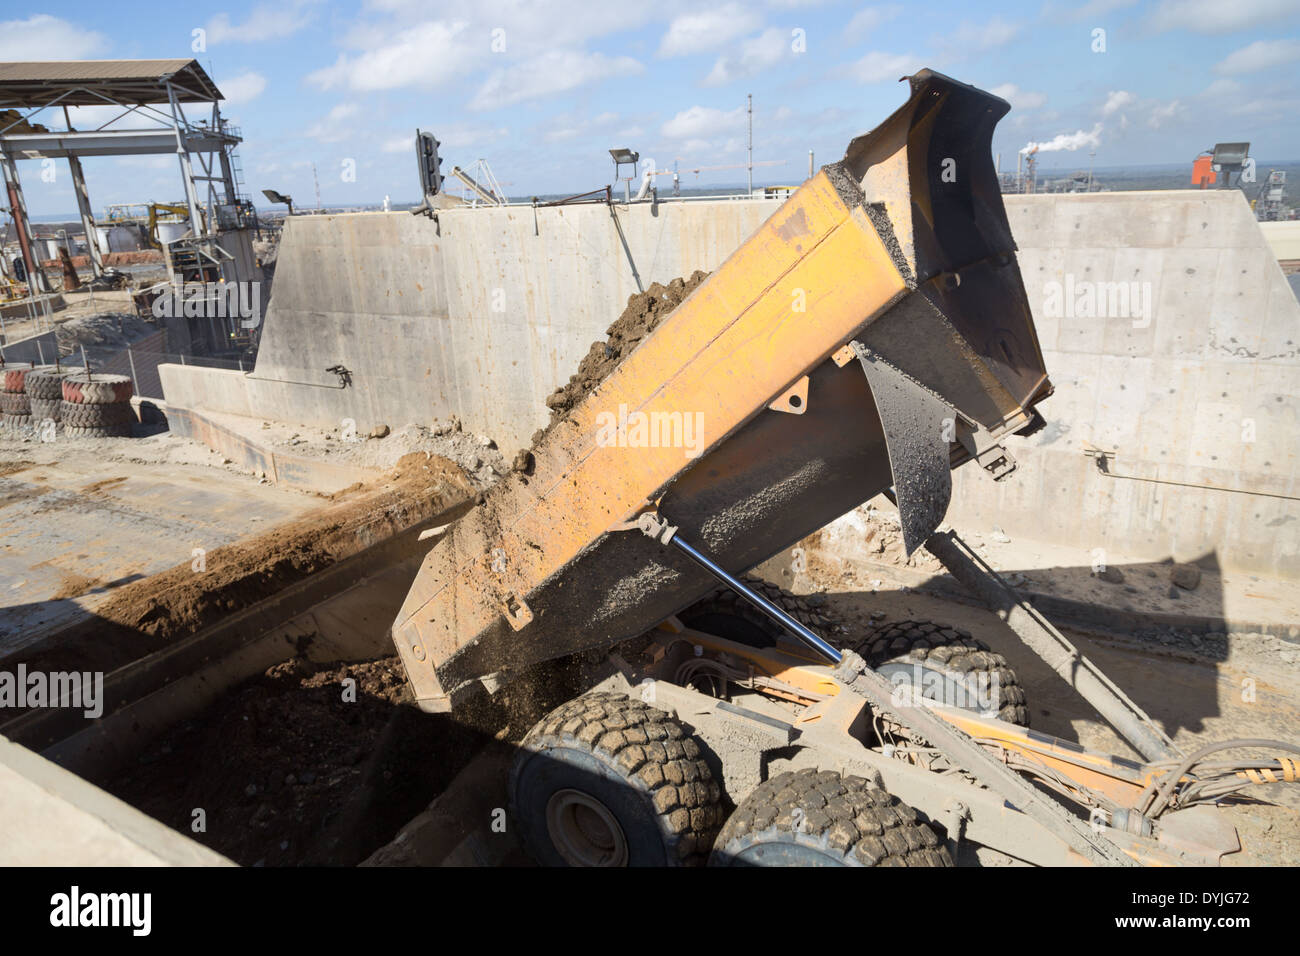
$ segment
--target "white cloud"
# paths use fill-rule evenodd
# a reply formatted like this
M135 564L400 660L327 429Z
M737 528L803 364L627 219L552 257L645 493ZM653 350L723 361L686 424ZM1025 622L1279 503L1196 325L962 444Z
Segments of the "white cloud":
M1239 81L1228 78L1219 78L1210 83L1200 95L1209 97L1224 96L1236 97L1245 89Z
M504 127L477 126L458 124L435 131L442 150L466 149L472 147L484 145L510 137L510 130ZM407 143L413 143L412 139Z
M1263 27L1268 19L1289 18L1300 12L1300 7L1292 0L1233 0L1227 3L1220 0L1163 0L1151 17L1151 25L1158 31L1187 30L1207 34L1228 33L1255 26Z
M1023 110L1035 109L1045 104L1047 100L1046 94L1039 92L1021 91L1016 84L1007 83L993 88L989 92L1008 101L1014 109Z
M141 109L129 114L120 106L104 104L69 108L69 119L74 129L85 131L95 130L100 128L115 129L140 129L163 126L162 118ZM61 125L62 113L56 109L42 115L52 120L55 126Z
M1257 41L1233 52L1213 66L1213 71L1221 75L1241 75L1288 64L1293 64L1300 60L1300 40L1289 39Z
M1125 90L1110 91L1102 108L1103 116L1109 116L1122 109L1131 105L1137 101L1136 95Z
M553 50L510 67L493 71L470 103L472 109L494 109L567 91L597 80L643 72L643 66L632 57L609 57L602 54L571 50Z
M714 49L761 26L761 17L754 11L734 2L730 2L719 7L681 15L672 20L660 43L658 55L662 57L674 57L694 54Z
M67 21L45 14L36 14L24 20L0 21L0 61L84 59L103 52L109 44L104 35L83 28Z
M940 37L939 42L944 48L960 54L984 52L1006 44L1022 31L1024 24L1009 22L997 16L977 24L966 20L954 30Z
M661 133L665 138L687 140L730 130L743 128L747 121L747 111L743 106L730 111L696 105L680 112L662 125Z
M242 74L222 81L219 85L227 104L238 104L247 103L255 99L265 90L267 83L265 77L258 73L249 71Z
M467 22L426 21L395 33L368 31L359 37L360 55L341 54L334 64L308 74L307 81L326 90L339 87L368 92L410 86L427 89L436 88L468 70L479 56L486 54L486 44L480 49L462 39L467 27Z
M867 54L847 67L847 73L854 79L863 84L869 84L883 82L895 82L905 75L910 75L922 66L920 60L913 54L896 54L874 51Z
M772 27L755 37L743 41L738 52L722 54L704 80L705 86L719 86L753 75L778 64L788 56L793 56L791 31L778 27Z
M1147 122L1151 128L1157 129L1168 125L1169 121L1179 118L1185 113L1185 109L1177 99L1165 104L1154 104L1148 113Z
M341 103L330 110L326 116L307 129L306 135L323 143L339 142L355 136L356 125L353 121L360 113L359 107L351 103Z
M290 3L255 7L242 23L232 23L229 14L219 13L206 24L206 39L209 45L229 42L252 43L278 39L293 35L309 23L313 14L311 8L319 4L320 0L294 0Z
M545 124L542 138L548 142L560 142L581 136L598 134L607 135L620 123L621 117L613 112L606 111L593 117L580 114L565 114L549 118ZM624 139L630 138L628 129L618 130L615 135Z
M898 16L903 10L902 6L895 4L888 4L874 7L865 7L857 12L843 28L842 35L847 38L854 39L870 32L889 20Z
M1042 142L1031 142L1021 149L1020 153L1027 153L1035 150L1040 153L1058 151L1074 151L1084 147L1097 148L1100 144L1100 137L1103 127L1101 123L1097 123L1090 132L1081 130L1070 134L1060 134L1048 141Z
M1081 4L1072 4L1067 8L1063 10L1054 4L1049 4L1045 12L1051 15L1061 15L1064 19L1075 22L1093 19L1121 9L1133 6L1137 0L1090 0Z

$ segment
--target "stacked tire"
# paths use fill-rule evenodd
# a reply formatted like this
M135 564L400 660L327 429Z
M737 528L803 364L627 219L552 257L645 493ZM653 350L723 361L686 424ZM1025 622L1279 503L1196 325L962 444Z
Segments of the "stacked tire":
M47 420L57 423L61 420L62 381L70 372L66 369L61 369L50 366L37 366L26 372L23 380L24 388L29 405L32 425L39 427Z
M129 377L121 375L81 372L62 378L60 414L66 438L129 437L135 417L130 401L133 394L133 384Z
M6 429L17 429L31 424L31 409L28 397L25 393L25 378L32 368L31 363L19 363L12 365L6 365L3 370L2 392L0 390L0 420Z

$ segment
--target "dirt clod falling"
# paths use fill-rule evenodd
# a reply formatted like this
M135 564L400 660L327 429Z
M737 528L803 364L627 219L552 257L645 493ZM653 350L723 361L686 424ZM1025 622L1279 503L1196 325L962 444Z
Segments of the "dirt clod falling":
M630 296L625 310L607 330L607 340L594 342L574 375L546 399L546 404L551 410L551 422L547 429L535 436L534 444L541 435L575 407L618 367L625 358L679 305L708 278L708 273L697 269L688 279L676 278L666 284L656 282L643 292Z

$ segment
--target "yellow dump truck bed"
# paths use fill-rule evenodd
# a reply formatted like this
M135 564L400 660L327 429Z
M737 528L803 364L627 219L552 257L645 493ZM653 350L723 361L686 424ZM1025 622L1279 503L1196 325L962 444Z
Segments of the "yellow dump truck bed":
M896 488L910 540L928 533L941 520L950 492L949 464L969 458L997 436L1030 423L1033 405L1050 391L990 157L992 129L1009 107L1003 100L927 70L911 78L911 99L879 128L851 142L845 158L811 178L534 449L534 469L505 478L430 551L391 631L422 708L443 711L485 678L507 676L534 663L631 638L695 601L715 585L707 574L625 526L652 505L734 573L754 566L886 488Z

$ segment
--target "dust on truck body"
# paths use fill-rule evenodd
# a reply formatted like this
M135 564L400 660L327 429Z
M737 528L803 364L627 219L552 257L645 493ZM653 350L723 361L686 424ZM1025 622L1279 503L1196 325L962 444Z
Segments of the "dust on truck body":
M909 102L805 183L598 386L536 444L531 472L510 474L443 535L424 560L391 632L420 708L446 713L480 690L492 692L545 660L573 658L593 688L533 727L511 772L511 803L525 846L543 862L606 865L711 861L941 865L958 857L1053 864L1213 863L1238 847L1235 831L1191 806L1252 783L1297 778L1299 747L1275 741L1251 742L1291 756L1199 767L1203 753L1184 759L1161 729L951 532L937 532L950 500L952 468L973 459L996 481L1015 468L997 439L1041 423L1034 407L1051 392L991 158L991 132L1010 107L1004 100L928 70L911 77ZM1115 727L1147 763L1094 753L1028 729L1024 696L1005 660L967 636L940 629L887 632L883 647L837 650L797 615L797 598L740 575L883 491L896 501L906 549L925 545ZM689 419L699 432L692 442L639 442L606 426L634 419L670 426ZM993 705L955 706L943 689L976 672L1003 684ZM839 811L835 831L786 826L792 811L830 800ZM732 613L726 628L717 625L719 593L735 595L761 622Z
M751 568L892 485L907 508L910 477L939 521L948 500L948 457L966 453L961 439L985 440L1025 426L1049 386L989 153L993 127L1009 106L997 98L932 73L914 76L912 99L880 128L851 142L846 157L808 180L535 449L532 475L511 474L428 554L392 632L421 707L443 711L482 678L636 636L706 594L717 582L690 564L617 527L653 503L733 571ZM894 475L881 418L857 359L845 365L836 355L854 340L952 406L952 422L915 437L945 458L941 474L916 476L916 460ZM690 459L682 447L636 447L600 440L599 416L625 408L653 422L696 415L704 454Z

